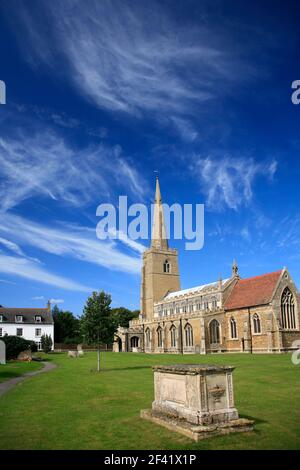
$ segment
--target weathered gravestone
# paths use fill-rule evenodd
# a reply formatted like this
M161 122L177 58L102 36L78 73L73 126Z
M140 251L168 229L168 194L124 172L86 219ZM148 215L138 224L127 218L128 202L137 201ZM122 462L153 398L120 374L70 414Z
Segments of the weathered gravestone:
M77 351L69 350L68 353L68 357L72 358L76 358L78 357L78 353Z
M250 420L239 418L238 412L234 405L232 373L235 367L195 364L182 364L178 365L154 366L154 377L155 399L150 410L141 410L141 417L150 420L167 428L181 433L197 441L212 436L234 432L252 431L254 422Z
M6 363L6 347L5 343L1 340L0 341L0 364L1 364L5 365Z
M17 359L18 361L27 362L31 362L32 360L32 353L30 349L20 352L18 356L17 355Z

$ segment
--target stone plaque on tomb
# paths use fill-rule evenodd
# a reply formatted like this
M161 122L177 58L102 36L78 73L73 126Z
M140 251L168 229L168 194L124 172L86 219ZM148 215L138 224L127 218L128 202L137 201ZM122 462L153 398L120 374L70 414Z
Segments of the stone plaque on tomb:
M0 340L0 364L6 364L6 346L4 342L5 341Z
M220 366L196 364L180 364L174 365L154 366L154 381L155 399L150 410L141 410L141 416L164 426L182 433L196 440L215 435L233 432L250 431L253 427L253 421L239 418L238 412L234 404L232 373L235 368L230 366Z

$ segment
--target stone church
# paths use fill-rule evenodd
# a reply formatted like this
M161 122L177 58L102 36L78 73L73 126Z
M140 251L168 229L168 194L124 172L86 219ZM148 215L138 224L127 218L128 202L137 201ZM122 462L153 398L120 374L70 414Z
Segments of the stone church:
M203 354L215 352L278 353L292 350L294 340L300 340L300 321L299 317L300 295L289 273L286 268L270 273L244 279L240 277L237 264L233 263L231 276L211 283L181 290L177 250L170 248L167 241L160 187L157 178L151 245L143 254L141 293L141 311L139 319L130 322L129 328L119 328L114 342L114 351L157 353L194 353Z

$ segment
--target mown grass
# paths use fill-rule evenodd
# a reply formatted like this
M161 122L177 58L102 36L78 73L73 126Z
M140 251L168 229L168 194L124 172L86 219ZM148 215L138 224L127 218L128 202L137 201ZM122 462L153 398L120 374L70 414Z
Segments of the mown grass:
M37 362L26 362L8 361L6 365L0 365L0 383L16 377L18 377L29 372L32 372L41 368L43 366Z
M298 401L300 394L300 366L292 365L290 355L247 355L237 354L197 356L179 356L120 353L102 353L103 371L99 374L95 372L96 362L96 353L88 353L82 358L70 359L64 354L52 354L47 357L57 364L58 368L25 381L0 398L0 449L192 449L300 449L300 409ZM139 415L140 409L150 408L153 397L153 378L152 365L175 362L229 364L237 367L234 373L234 385L236 405L241 416L252 418L256 421L255 432L244 434L234 434L213 438L196 443L183 436L141 419Z

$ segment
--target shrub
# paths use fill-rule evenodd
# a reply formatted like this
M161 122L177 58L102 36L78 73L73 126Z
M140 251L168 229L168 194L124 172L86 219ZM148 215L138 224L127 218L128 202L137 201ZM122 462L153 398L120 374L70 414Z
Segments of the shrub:
M12 359L16 359L20 353L24 351L30 349L34 353L37 349L35 342L27 340L23 338L16 336L12 336L6 335L0 338L5 343L6 347L6 359L8 360Z
M41 343L42 349L45 353L49 353L51 350L52 345L53 343L51 337L52 336L46 335L44 334L41 338Z

